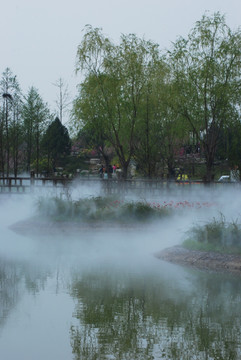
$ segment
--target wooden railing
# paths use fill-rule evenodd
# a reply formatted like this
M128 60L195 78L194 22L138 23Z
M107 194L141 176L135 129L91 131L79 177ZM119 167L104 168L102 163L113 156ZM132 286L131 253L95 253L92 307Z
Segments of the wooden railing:
M234 183L229 183L231 182L223 183L215 182L208 184L202 181L169 181L157 179L130 179L124 180L115 178L111 178L107 180L96 177L86 176L88 177L80 177L72 179L61 177L42 177L44 178L36 177L0 177L0 193L18 193L20 194L27 193L36 189L43 189L57 187L67 187L71 185L87 185L91 187L96 185L100 186L102 191L109 194L135 192L139 194L146 192L157 193L170 190L171 189L182 188L182 190L192 187L197 188L197 185L217 187L221 187L221 185L227 185L240 186L240 182Z
M65 186L70 183L70 179L64 178L48 178L28 177L0 177L0 192L3 193L24 193L28 192L32 189L37 188L43 188L57 186Z

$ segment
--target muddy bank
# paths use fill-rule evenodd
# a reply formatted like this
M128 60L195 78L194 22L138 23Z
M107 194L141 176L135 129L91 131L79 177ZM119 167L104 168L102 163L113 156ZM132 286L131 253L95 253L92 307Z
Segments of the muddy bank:
M241 255L223 254L212 252L206 252L194 250L189 250L179 246L174 247L165 249L160 252L155 254L156 258L177 264L189 266L205 270L222 271L235 273L241 275Z

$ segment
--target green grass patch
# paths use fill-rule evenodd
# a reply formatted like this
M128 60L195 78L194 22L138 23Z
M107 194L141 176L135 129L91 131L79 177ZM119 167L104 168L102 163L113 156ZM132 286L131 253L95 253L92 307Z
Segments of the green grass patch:
M187 239L183 242L183 246L188 249L204 251L211 251L223 253L237 254L241 254L241 225L236 221L226 222L224 217L221 215L219 219L214 219L207 223L202 226L198 225L193 226L189 232Z

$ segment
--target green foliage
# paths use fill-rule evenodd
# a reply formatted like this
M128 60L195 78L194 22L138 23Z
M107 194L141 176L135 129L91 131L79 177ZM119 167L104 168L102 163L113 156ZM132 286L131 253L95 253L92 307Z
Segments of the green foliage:
M66 172L68 173L75 174L77 169L84 170L88 170L89 168L89 164L86 163L85 159L87 158L78 156L79 157L69 155L68 156L64 156L60 159L58 161L58 166L63 167Z
M16 75L13 75L12 71L7 67L2 74L0 81L1 98L0 103L0 151L0 171L4 176L4 172L9 177L10 171L15 173L13 174L17 177L20 155L19 147L23 140L22 135L23 130L21 114L22 106L22 99L20 87Z
M240 157L241 151L241 140L240 142L241 134L241 124L239 119L235 121L233 121L232 125L227 128L223 129L221 133L220 141L218 145L218 154L219 158L223 160L227 159L228 164L231 169L239 170L240 174L241 172L241 155Z
M48 122L51 118L51 115L47 105L39 94L37 88L31 87L28 92L23 105L23 109L22 113L24 126L24 141L26 145L25 150L26 166L25 170L30 171L30 165L34 164L37 172L40 172L40 145L43 134L46 129Z
M135 158L140 170L148 177L156 175L156 164L162 161L168 169L169 175L173 175L177 150L184 144L189 144L191 132L196 143L200 143L206 158L206 180L211 181L216 151L222 130L230 128L235 120L240 119L240 89L239 85L241 64L240 31L232 32L225 23L225 18L217 12L210 16L205 15L195 25L187 39L179 38L166 58L162 57L157 45L131 34L122 36L118 45L113 44L110 39L104 36L101 30L87 26L83 39L78 48L76 71L84 70L85 78L79 87L79 94L74 103L73 112L75 123L92 134L92 141L102 150L107 144L111 144L115 150L125 177L131 157ZM238 158L237 146L229 147L230 161Z
M120 218L124 219L128 216L129 216L140 221L147 221L151 219L155 219L163 215L166 215L168 211L164 208L158 208L160 209L153 208L148 204L144 202L127 202L129 203L125 203L121 209L120 214Z
M79 85L79 92L73 103L72 123L85 143L84 147L94 149L102 154L107 166L115 155L119 159L114 161L122 167L122 176L126 177L130 161L134 158L141 174L150 177L158 175L157 169L173 177L177 164L179 149L187 145L199 146L206 161L205 177L210 182L213 178L215 160L227 160L230 167L241 170L240 117L241 29L233 31L225 23L225 17L219 13L215 13L210 16L206 14L197 22L186 38L179 38L173 45L172 49L163 55L157 44L138 37L134 34L122 35L117 45L102 33L101 29L87 26L77 51L76 73L80 71L83 80ZM9 95L2 98L0 106L0 172L9 174L10 170L17 174L19 165L29 172L31 164L35 164L37 174L40 170L41 157L48 158L48 170L69 153L69 136L66 128L54 121L46 131L47 126L52 118L47 105L40 96L35 88L31 87L23 102L19 85L15 77L8 68L3 73L0 83L2 94ZM61 119L63 110L67 105L67 94L60 78L56 84L60 91L60 99L58 104ZM193 161L190 173L194 174L197 163Z
M73 113L75 122L87 130L91 130L93 139L102 150L109 142L115 150L123 170L124 178L127 174L127 169L135 148L141 143L142 125L143 121L147 121L149 130L153 124L154 116L151 112L153 105L158 102L152 98L155 91L155 86L150 84L164 76L164 71L159 71L163 66L157 45L139 38L135 34L122 35L119 45L114 44L102 34L100 29L95 29L88 26L82 41L78 48L77 58L78 58L76 71L84 70L86 75L85 80L80 84L78 96L74 103ZM151 145L157 142L148 139L149 134L146 138L146 145L150 155L145 158L145 162L151 158ZM148 106L150 116L146 116ZM147 96L151 102L146 104ZM159 110L155 109L156 115Z
M184 118L188 121L202 146L205 153L207 169L207 180L211 180L212 170L213 166L221 130L232 125L233 119L240 119L240 79L241 57L240 39L241 35L240 30L233 32L228 27L225 22L225 18L216 12L213 16L204 15L201 20L197 22L195 26L190 33L187 39L180 38L174 45L173 51L170 54L169 62L171 66L174 80L175 96L176 101L175 106L177 113L182 114Z
M57 117L49 126L46 131L43 137L42 142L42 147L45 151L48 157L48 159L51 159L52 163L52 164L53 169L56 165L57 160L63 155L67 155L71 152L70 151L71 144L67 128L63 125L62 125L60 121Z
M144 202L123 202L111 197L99 197L85 198L75 201L68 198L55 197L50 199L40 198L38 201L38 211L41 216L53 219L59 221L81 221L85 222L102 221L102 222L109 221L120 222L125 223L139 221L143 222L144 221L155 220L160 219L171 214L171 209L167 209L166 207L154 208L150 205Z
M185 247L197 250L214 251L232 253L241 253L241 225L236 221L230 222L226 222L222 214L219 219L214 218L213 220L202 226L197 225L192 227L188 234L188 239L185 240L183 244Z
M40 174L42 172L48 172L48 160L45 158L41 158L39 161L38 165L39 169ZM31 166L34 170L35 168L36 170L37 164L36 160L34 160L31 165Z

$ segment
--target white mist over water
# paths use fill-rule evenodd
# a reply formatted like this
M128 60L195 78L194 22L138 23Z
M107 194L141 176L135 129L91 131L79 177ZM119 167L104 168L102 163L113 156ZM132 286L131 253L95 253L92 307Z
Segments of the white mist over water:
M51 257L68 256L71 261L80 257L84 263L93 262L94 264L98 261L112 263L130 261L137 262L148 254L152 255L164 248L176 245L183 241L186 232L195 224L201 224L222 214L227 221L233 221L240 220L241 208L240 203L240 191L239 187L232 188L223 186L216 188L193 187L189 189L179 186L153 196L150 192L139 196L128 194L124 198L129 201L145 201L151 203L163 205L173 203L172 207L179 203L186 202L195 206L180 205L174 211L174 215L162 221L148 224L143 228L137 225L135 229L111 228L111 224L107 224L106 227L98 230L74 232L71 235L71 229L59 233L54 237L47 234L43 237L38 238L39 230L31 229L32 235L27 237L13 232L9 227L19 221L25 220L36 214L36 206L39 196L51 197L53 193L37 193L26 195L0 195L0 251L2 255L10 257L14 256L27 258L36 257L38 262L45 261ZM93 187L87 185L81 186L76 185L68 190L67 196L74 200L85 197L100 196L101 188L97 186ZM66 196L63 190L59 189L59 196Z
M196 205L190 208L186 206L174 209L174 215L167 218L167 219L133 228L116 227L111 228L111 224L107 224L105 228L71 232L71 228L65 231L57 231L55 236L44 229L42 237L39 227L28 232L28 237L12 231L11 226L19 221L26 220L36 214L36 206L39 196L52 197L54 192L24 195L0 195L0 257L18 261L22 260L27 261L37 268L49 266L54 269L69 269L76 266L82 271L105 268L124 270L130 269L131 272L146 272L153 268L162 268L162 273L169 267L167 264L161 265L161 261L154 258L154 254L165 248L179 244L185 239L186 233L193 225L197 224L201 225L210 220L223 214L227 221L240 219L240 192L239 187L233 188L223 186L219 189L192 187L189 192L187 188L174 187L162 194L143 194L139 196L129 194L124 197L129 201L145 201L157 204L185 202L193 203ZM83 197L101 196L101 187L86 186L76 186L69 190L67 195L76 200ZM197 202L211 204L211 206L196 206ZM59 191L60 196L66 196L60 188Z
M164 280L167 285L165 289L165 297L170 298L192 295L196 282L195 276L182 267L166 263L155 258L154 254L165 248L180 244L190 226L196 223L200 224L219 216L220 211L227 219L237 219L240 215L240 195L239 188L203 189L175 187L161 194L143 194L139 196L130 193L124 198L129 201L145 201L157 204L185 202L194 203L194 207L186 207L174 209L174 215L164 220L129 229L113 227L109 224L105 228L81 231L57 231L55 236L43 230L44 235L34 228L25 235L14 232L10 227L20 221L29 219L36 214L36 206L39 196L52 197L54 193L37 193L26 195L0 195L0 266L9 269L6 285L1 289L7 292L7 299L16 299L10 304L5 304L4 326L0 327L0 358L6 360L20 359L29 360L55 359L66 360L73 358L69 342L69 330L76 320L73 316L75 306L73 297L68 294L74 279L79 281L83 278L93 277L111 279L115 284L115 277L125 277L124 286L130 286L138 281L146 282L155 277L155 287L162 287ZM59 196L68 196L72 199L77 200L82 197L101 196L101 187L76 186L66 194L58 188ZM213 204L211 206L197 206L197 202ZM10 282L19 279L13 287L9 286ZM11 297L12 292L17 293Z

